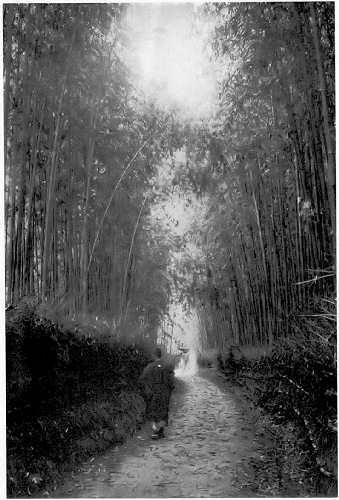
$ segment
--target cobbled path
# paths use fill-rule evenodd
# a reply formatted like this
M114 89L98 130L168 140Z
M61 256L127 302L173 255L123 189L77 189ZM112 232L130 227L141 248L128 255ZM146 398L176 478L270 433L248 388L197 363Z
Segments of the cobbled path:
M164 439L157 441L150 440L150 427L146 426L124 445L113 448L101 455L84 463L79 471L66 478L64 484L53 493L53 497L79 497L84 498L121 497L147 498L162 497L227 497L244 496L244 491L237 482L239 471L242 478L253 475L249 465L252 460L260 461L261 456L253 425L231 394L226 390L221 390L211 381L199 375L178 380L177 387L172 396L169 426ZM246 491L246 496L257 496L250 491Z

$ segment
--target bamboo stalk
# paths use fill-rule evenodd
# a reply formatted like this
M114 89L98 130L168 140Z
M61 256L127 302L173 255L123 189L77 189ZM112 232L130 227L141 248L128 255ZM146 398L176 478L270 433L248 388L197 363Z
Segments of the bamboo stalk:
M47 191L45 223L44 240L44 254L42 268L42 296L43 300L47 300L48 278L51 239L52 223L52 213L54 197L54 189L56 177L57 159L58 152L57 148L62 118L62 110L66 87L67 80L70 68L71 56L76 34L76 30L74 30L68 53L68 58L66 68L62 80L60 92L57 102L57 110L56 114L57 118L54 134L50 163L50 167Z
M144 207L148 197L146 195L139 210L138 216L134 228L129 248L128 256L125 268L124 278L123 282L122 293L121 306L119 324L120 324L122 319L124 307L126 307L126 311L127 313L126 301L127 297L126 296L127 278L131 260L135 237L139 224ZM125 305L124 303L125 300Z
M310 21L312 28L313 41L315 50L319 83L319 88L321 96L323 120L324 131L325 133L327 153L328 169L327 168L328 189L333 237L333 249L335 255L336 241L335 235L336 233L336 221L335 192L335 158L334 149L332 143L329 120L326 83L324 75L323 64L319 36L319 32L313 3L309 3L310 13Z

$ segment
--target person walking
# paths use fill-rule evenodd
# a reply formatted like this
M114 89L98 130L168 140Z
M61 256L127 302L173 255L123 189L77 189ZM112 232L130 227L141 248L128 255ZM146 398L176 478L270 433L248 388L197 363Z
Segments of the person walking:
M141 391L146 403L146 418L152 421L152 439L164 438L164 428L168 423L168 416L170 396L174 386L174 372L170 365L166 363L162 356L162 352L160 348L156 348L155 353L156 359L145 367L139 379L139 384Z

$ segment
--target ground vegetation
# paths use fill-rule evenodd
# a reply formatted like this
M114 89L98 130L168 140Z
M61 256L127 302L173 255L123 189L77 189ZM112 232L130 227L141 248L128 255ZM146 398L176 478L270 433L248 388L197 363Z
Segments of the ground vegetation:
M116 394L122 409L125 400L136 407L129 427L134 428L143 411L130 386L148 357L135 344L154 345L160 328L167 343L170 334L161 325L170 324L169 307L173 295L197 314L201 344L200 363L213 364L218 355L220 370L235 374L234 381L251 384L249 390L255 400L282 424L298 426L312 458L318 492L326 494L335 492L336 384L336 279L334 2L278 3L220 3L204 5L199 15L207 16L216 26L210 41L211 56L220 69L216 114L202 121L184 119L169 106L156 105L140 93L126 54L130 48L122 23L126 4L4 4L4 111L7 391L9 457L14 456L23 435L27 441L20 456L9 462L9 493L28 494L45 479L30 469L31 460L46 444L46 460L55 460L52 443L72 432L77 439L87 439L89 434L76 431L72 411L84 420L91 407L104 427L116 417L104 415L111 394ZM153 217L152 207L179 193L188 207L197 206L199 212L184 235L170 234L169 228Z

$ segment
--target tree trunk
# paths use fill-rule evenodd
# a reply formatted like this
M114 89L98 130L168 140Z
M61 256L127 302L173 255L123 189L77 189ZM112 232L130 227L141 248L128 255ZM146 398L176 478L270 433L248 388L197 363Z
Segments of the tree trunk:
M336 243L336 225L335 186L335 157L330 128L328 108L326 83L324 73L321 51L318 26L313 3L309 2L310 12L310 18L312 29L313 40L315 49L316 58L322 107L323 121L326 142L327 156L327 171L328 191L332 226L333 244L333 256L335 255ZM333 260L335 266L335 257Z
M88 233L89 213L90 191L92 171L94 150L95 146L95 139L93 136L89 138L86 161L87 171L87 178L85 195L84 206L84 213L81 237L80 275L80 291L82 307L82 312L87 314L88 306L88 253L89 237ZM92 119L92 127L93 135L95 134L96 118L96 113Z
M58 143L62 117L62 110L66 87L67 80L70 64L70 58L72 51L75 38L76 32L74 31L69 51L67 64L64 76L62 81L60 93L57 106L57 120L54 134L48 181L45 218L44 245L42 272L42 299L47 300L49 292L48 289L50 256L52 232L52 218L55 194L55 186L57 165L58 147Z
M124 309L126 308L127 299L126 295L127 285L128 272L129 272L134 242L136 234L141 217L147 198L148 197L145 197L141 206L133 232L130 245L129 250L128 256L126 264L123 284L122 291L120 318L119 323L121 323L122 317L124 313Z

